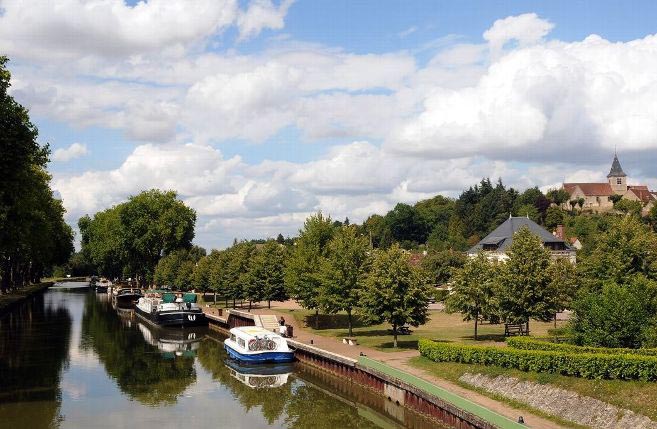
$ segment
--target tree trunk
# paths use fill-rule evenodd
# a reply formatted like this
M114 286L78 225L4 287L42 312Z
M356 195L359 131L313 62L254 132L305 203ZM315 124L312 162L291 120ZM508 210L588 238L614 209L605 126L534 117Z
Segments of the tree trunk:
M235 310L236 306L236 300L237 299L233 298L233 307Z
M214 293L213 300L213 304L216 308L217 295L216 291Z
M393 347L396 348L398 347L397 332L397 327L394 323L393 326Z
M526 322L526 335L529 336L529 318Z
M475 316L474 334L474 340L477 341L478 339L478 312Z
M554 320L554 327L556 330L557 326L557 313L555 313Z
M268 308L271 309L271 300L268 300Z
M319 311L320 310L316 309L315 318L315 329L319 329Z
M352 325L352 313L351 309L348 309L347 311L348 317L348 321L349 337L351 337L353 336Z
M249 304L248 311L250 312L252 308L252 302L253 301L249 300Z

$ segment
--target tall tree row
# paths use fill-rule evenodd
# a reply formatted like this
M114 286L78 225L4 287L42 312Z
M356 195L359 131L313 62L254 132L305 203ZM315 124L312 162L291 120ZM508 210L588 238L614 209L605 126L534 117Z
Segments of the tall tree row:
M50 177L46 171L46 166L50 152L47 145L42 146L37 142L38 130L30 121L28 111L11 97L8 93L11 75L6 66L8 61L7 57L0 57L0 154L0 235L0 292L4 292L39 280L46 270L56 264L66 263L73 251L73 232L63 219L65 211L60 200L55 197L50 187Z

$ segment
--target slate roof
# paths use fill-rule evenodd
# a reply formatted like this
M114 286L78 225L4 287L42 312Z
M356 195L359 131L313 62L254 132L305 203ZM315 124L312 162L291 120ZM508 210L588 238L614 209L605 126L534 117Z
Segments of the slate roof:
M647 203L656 199L652 192L648 190L647 186L643 185L640 186L629 186L628 191L633 193L638 199L644 203Z
M608 173L607 178L616 177L625 177L627 176L624 172L617 157L615 154L609 174Z
M539 237L543 243L563 243L567 249L571 249L570 244L557 237L527 217L510 217L473 247L468 250L469 254L477 253L482 250L484 244L497 245L496 251L505 252L511 244L513 240L513 234L523 227L528 227L531 232Z
M615 195L609 183L564 183L563 187L568 193L572 195L578 186L586 196L606 196Z

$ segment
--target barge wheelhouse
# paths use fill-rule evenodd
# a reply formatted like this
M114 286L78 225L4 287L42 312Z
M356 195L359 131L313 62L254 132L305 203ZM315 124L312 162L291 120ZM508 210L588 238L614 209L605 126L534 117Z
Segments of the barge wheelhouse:
M178 294L178 296L172 292L156 291L148 291L145 296L139 299L135 308L136 314L145 320L155 325L162 326L187 327L188 326L204 326L208 324L207 318L196 302L197 298L193 293Z

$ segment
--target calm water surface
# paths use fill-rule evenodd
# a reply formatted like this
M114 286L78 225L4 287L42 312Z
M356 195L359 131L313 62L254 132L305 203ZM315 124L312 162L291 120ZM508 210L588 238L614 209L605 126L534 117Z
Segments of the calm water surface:
M258 368L240 366L229 360L221 346L222 337L206 329L186 330L158 330L142 324L132 311L113 308L105 294L95 294L75 283L65 283L31 299L0 320L0 427L5 428L261 428L436 428L435 424L366 390L303 364Z

